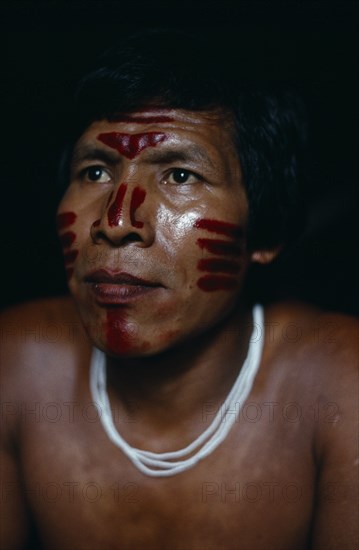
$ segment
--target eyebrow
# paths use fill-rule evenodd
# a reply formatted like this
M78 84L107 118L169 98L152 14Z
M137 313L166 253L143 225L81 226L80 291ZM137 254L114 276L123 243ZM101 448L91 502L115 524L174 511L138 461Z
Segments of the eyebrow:
M175 120L174 118L167 116L141 116L121 115L113 116L108 119L112 122L125 122L142 123L140 124L147 123L158 123L171 122Z
M192 144L183 149L165 149L164 147L160 150L147 150L142 161L148 164L170 164L178 162L200 162L211 167L212 169L216 168L215 164L203 148ZM75 166L85 161L98 160L102 161L110 165L115 165L120 161L121 157L117 152L108 149L104 149L91 144L84 144L75 148L71 160L71 167Z
M202 148L196 145L191 145L183 149L167 149L166 151L164 145L161 150L151 150L147 151L144 160L145 163L154 164L170 164L176 162L188 162L199 161L210 166L214 169L215 165L212 160Z
M97 147L93 145L81 145L75 149L71 159L71 166L78 164L84 161L93 160L99 160L111 165L117 164L119 162L120 158L118 154L114 152Z

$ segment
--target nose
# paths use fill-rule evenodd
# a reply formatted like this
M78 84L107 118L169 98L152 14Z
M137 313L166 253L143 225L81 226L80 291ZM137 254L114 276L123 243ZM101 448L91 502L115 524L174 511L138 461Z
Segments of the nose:
M121 183L110 195L99 219L95 220L91 227L91 237L96 244L102 240L106 240L114 246L122 246L129 243L135 243L139 246L146 247L151 245L154 239L154 233L151 221L151 211L149 201L146 190L140 186Z

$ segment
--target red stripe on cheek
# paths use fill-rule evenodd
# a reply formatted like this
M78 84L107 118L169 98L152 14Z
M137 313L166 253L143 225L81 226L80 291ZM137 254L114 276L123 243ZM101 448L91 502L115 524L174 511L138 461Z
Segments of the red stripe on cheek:
M238 286L237 280L233 277L229 277L217 275L209 275L202 277L198 280L197 284L200 289L204 291L209 292L220 290L233 290Z
M58 215L57 215L56 219L57 229L61 230L71 225L75 222L77 215L73 212L65 212Z
M108 211L108 222L110 226L117 226L121 217L122 207L123 202L127 188L127 184L121 184L120 188L118 189L116 197L114 201L110 207Z
M69 248L74 242L76 238L76 234L70 230L59 237L60 241L61 244L63 248Z
M68 281L69 281L73 274L74 270L73 268L66 268L66 276Z
M204 249L211 253L219 255L236 255L238 256L241 252L241 248L239 244L234 243L230 241L226 241L220 240L200 238L197 241L198 246L202 249Z
M143 150L148 147L154 147L158 144L166 140L167 136L163 133L153 132L134 134L127 134L114 132L110 132L97 135L97 139L106 145L114 149L127 158L132 159L136 157Z
M130 210L130 217L132 226L138 228L142 228L143 226L143 222L137 221L136 221L135 217L135 213L136 211L144 201L146 196L146 192L142 189L138 187L136 187L133 191L131 199Z
M65 265L67 265L73 263L76 259L78 255L78 250L73 250L69 252L64 254L64 259Z
M193 227L198 229L202 229L224 235L232 238L237 239L243 236L243 232L242 228L238 225L220 221L218 220L200 219L195 222Z
M228 260L219 259L213 258L215 259L201 259L198 263L198 269L202 271L215 272L219 272L231 274L237 274L240 269L238 263Z

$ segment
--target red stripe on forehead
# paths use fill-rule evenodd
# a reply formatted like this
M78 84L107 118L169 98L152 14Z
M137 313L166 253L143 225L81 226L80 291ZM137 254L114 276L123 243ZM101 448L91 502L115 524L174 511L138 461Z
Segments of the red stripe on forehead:
M158 144L166 140L167 136L163 133L153 132L134 134L130 134L114 132L98 134L97 139L106 145L118 151L122 155L130 159L134 158L143 151L146 147L154 147Z

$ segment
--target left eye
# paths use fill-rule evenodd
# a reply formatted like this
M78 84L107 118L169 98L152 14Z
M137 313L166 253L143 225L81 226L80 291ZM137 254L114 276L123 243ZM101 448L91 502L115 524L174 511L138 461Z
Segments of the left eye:
M177 168L172 169L164 179L164 183L173 184L186 184L195 183L203 179L199 175L185 169Z
M82 176L88 180L92 182L106 183L110 181L111 181L111 177L108 173L103 167L99 166L91 166L89 167L88 167L82 171Z

